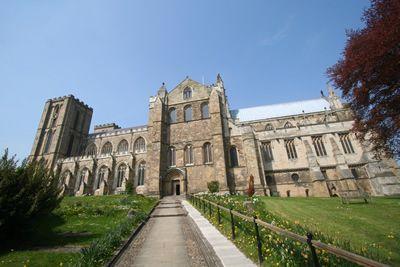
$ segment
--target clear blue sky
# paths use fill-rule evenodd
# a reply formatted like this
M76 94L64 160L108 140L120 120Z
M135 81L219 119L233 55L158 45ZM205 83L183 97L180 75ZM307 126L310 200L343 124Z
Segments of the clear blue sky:
M206 1L202 0L168 1L97 0L73 1L0 1L0 150L7 147L21 159L29 154L44 104L48 98L72 94L81 99L95 110L91 125L116 121L122 128L147 123L148 100L164 81L169 90L188 75L195 80L213 83L218 72L222 75L228 94L231 108L245 107L319 97L319 90L326 88L326 68L335 63L343 50L345 39L345 29L362 27L360 19L363 9L370 5L366 0L261 1Z

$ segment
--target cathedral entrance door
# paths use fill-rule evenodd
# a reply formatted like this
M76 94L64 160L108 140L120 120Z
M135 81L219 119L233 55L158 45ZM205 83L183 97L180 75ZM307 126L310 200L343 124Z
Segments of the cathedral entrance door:
M174 192L174 195L180 195L180 181L174 181L174 190L175 188Z
M184 175L182 171L178 169L171 169L167 174L162 180L162 196L175 195L180 195L185 192L184 187Z

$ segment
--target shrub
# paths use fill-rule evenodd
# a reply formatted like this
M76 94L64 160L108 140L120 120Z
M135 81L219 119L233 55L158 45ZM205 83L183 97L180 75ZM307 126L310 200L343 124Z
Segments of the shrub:
M252 175L250 175L248 187L247 193L248 197L252 197L253 196L255 192L254 185L254 176Z
M214 193L219 192L219 182L217 181L212 181L208 183L207 182L207 186L208 188L210 193Z
M12 234L17 233L20 229L24 229L24 225L40 215L48 214L57 207L62 199L61 190L59 186L59 176L54 174L46 166L44 161L30 162L24 161L19 167L14 156L9 158L7 149L0 159L0 234Z
M134 194L134 184L132 180L133 179L129 179L126 183L126 193L128 194L132 194L130 195Z

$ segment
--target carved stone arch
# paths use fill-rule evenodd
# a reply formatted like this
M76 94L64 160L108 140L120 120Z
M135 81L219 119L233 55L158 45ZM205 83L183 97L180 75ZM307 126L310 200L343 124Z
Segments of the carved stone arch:
M288 120L288 121L285 122L284 127L285 128L293 128L294 126L292 122Z
M173 167L175 168L172 168L168 169L165 176L161 178L161 194L162 196L173 195L177 195L186 194L187 192L187 177L186 172L184 169Z
M147 151L147 145L148 143L145 137L143 136L138 136L135 140L133 144L133 152L136 153L143 153Z
M73 195L74 193L75 178L73 174L69 169L66 169L62 171L61 176L61 184L64 196L65 195Z

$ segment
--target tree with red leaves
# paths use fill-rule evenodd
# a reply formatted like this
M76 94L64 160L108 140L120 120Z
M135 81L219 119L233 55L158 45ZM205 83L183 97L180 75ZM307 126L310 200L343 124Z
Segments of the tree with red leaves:
M327 71L329 77L333 82L335 87L341 89L343 96L353 110L355 117L355 123L353 129L361 141L369 140L377 155L387 154L400 158L400 0L372 0L370 8L364 11L362 20L365 24L365 28L357 30L351 30L346 32L348 39L341 59Z

